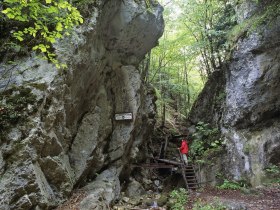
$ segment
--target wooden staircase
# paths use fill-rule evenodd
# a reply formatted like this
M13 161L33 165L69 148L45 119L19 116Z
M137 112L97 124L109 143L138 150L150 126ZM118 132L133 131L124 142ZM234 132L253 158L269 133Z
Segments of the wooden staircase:
M185 169L186 185L188 190L197 190L195 189L199 188L199 184L197 180L194 168L194 165L187 165L186 167L185 165L184 171Z
M195 189L199 188L199 184L197 180L195 170L195 166L190 164L188 164L186 165L184 161L181 153L179 151L180 155L180 159L181 161L180 168L181 166L181 171L186 187L186 188L188 191L193 190L197 190Z
M138 165L132 165L135 167L149 168L156 169L165 168L171 169L176 168L176 171L179 167L186 186L186 188L188 191L193 190L195 190L199 188L201 183L198 182L197 179L195 170L196 166L191 164L186 165L182 159L180 162L166 159L161 159L157 158L156 161L159 161L156 163L150 163Z
M165 136L165 141L161 143L160 152L157 158L153 159L157 162L155 163L151 163L138 165L134 165L134 167L156 168L168 168L172 169L173 168L177 170L179 167L187 190L189 191L198 189L200 187L201 183L199 183L197 179L195 170L196 166L191 164L186 165L180 152L180 150L178 150L179 154L179 159L180 161L171 160L169 159L165 159L168 142L169 141L168 136ZM179 137L183 137L188 135L178 135L180 136L175 136L176 138Z

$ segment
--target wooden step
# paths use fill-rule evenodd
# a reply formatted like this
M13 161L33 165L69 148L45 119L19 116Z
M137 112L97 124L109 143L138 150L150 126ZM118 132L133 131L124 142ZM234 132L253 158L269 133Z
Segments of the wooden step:
M183 167L187 170L194 170L194 168L190 167Z
M194 190L198 189L196 188L198 187L189 187L189 189Z
M197 184L197 181L189 181L188 179L188 184L192 184L190 185L194 184Z
M194 184L198 182L196 180L192 180L191 182L191 180L187 180L188 184Z

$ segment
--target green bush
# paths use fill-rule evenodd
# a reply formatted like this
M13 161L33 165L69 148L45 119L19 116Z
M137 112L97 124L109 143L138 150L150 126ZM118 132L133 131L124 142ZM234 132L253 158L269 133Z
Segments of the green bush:
M193 209L194 210L225 210L226 208L226 207L217 201L213 202L215 203L206 204L204 203L200 200L199 200L194 204Z
M277 165L271 164L264 170L268 173L268 174L273 175L275 176L280 175L280 169Z
M186 209L183 207L186 205L188 198L187 192L186 189L182 188L178 189L180 190L174 190L170 193L170 197L175 201L172 204L171 209L174 210L182 210Z
M215 151L213 150L217 151L220 150L223 144L223 143L220 137L220 133L218 129L219 128L212 128L208 123L199 122L196 126L196 131L193 135L193 140L190 146L190 155L197 158L198 159L203 158L204 155L208 155L206 151L211 152L207 150Z
M246 184L243 182L230 181L226 179L225 179L223 184L219 186L218 185L218 189L225 189L236 190L240 190L244 188L246 188Z
M270 181L267 183L280 183L280 170L279 166L272 164L269 165L269 166L265 168L266 173L268 177L268 181Z

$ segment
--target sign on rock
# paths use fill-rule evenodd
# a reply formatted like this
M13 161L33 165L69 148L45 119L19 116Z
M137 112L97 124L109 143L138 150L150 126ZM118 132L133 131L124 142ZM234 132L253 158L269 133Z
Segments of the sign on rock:
M119 121L122 120L132 120L133 118L133 117L132 113L117 113L119 114L115 114L115 120Z

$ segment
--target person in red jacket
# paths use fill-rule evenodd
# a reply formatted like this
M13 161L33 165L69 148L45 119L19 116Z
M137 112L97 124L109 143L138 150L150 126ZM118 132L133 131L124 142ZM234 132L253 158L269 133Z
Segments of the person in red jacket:
M187 156L189 148L188 149L188 144L186 140L184 139L182 139L180 150L181 153L184 161L186 165L187 164L188 164Z

